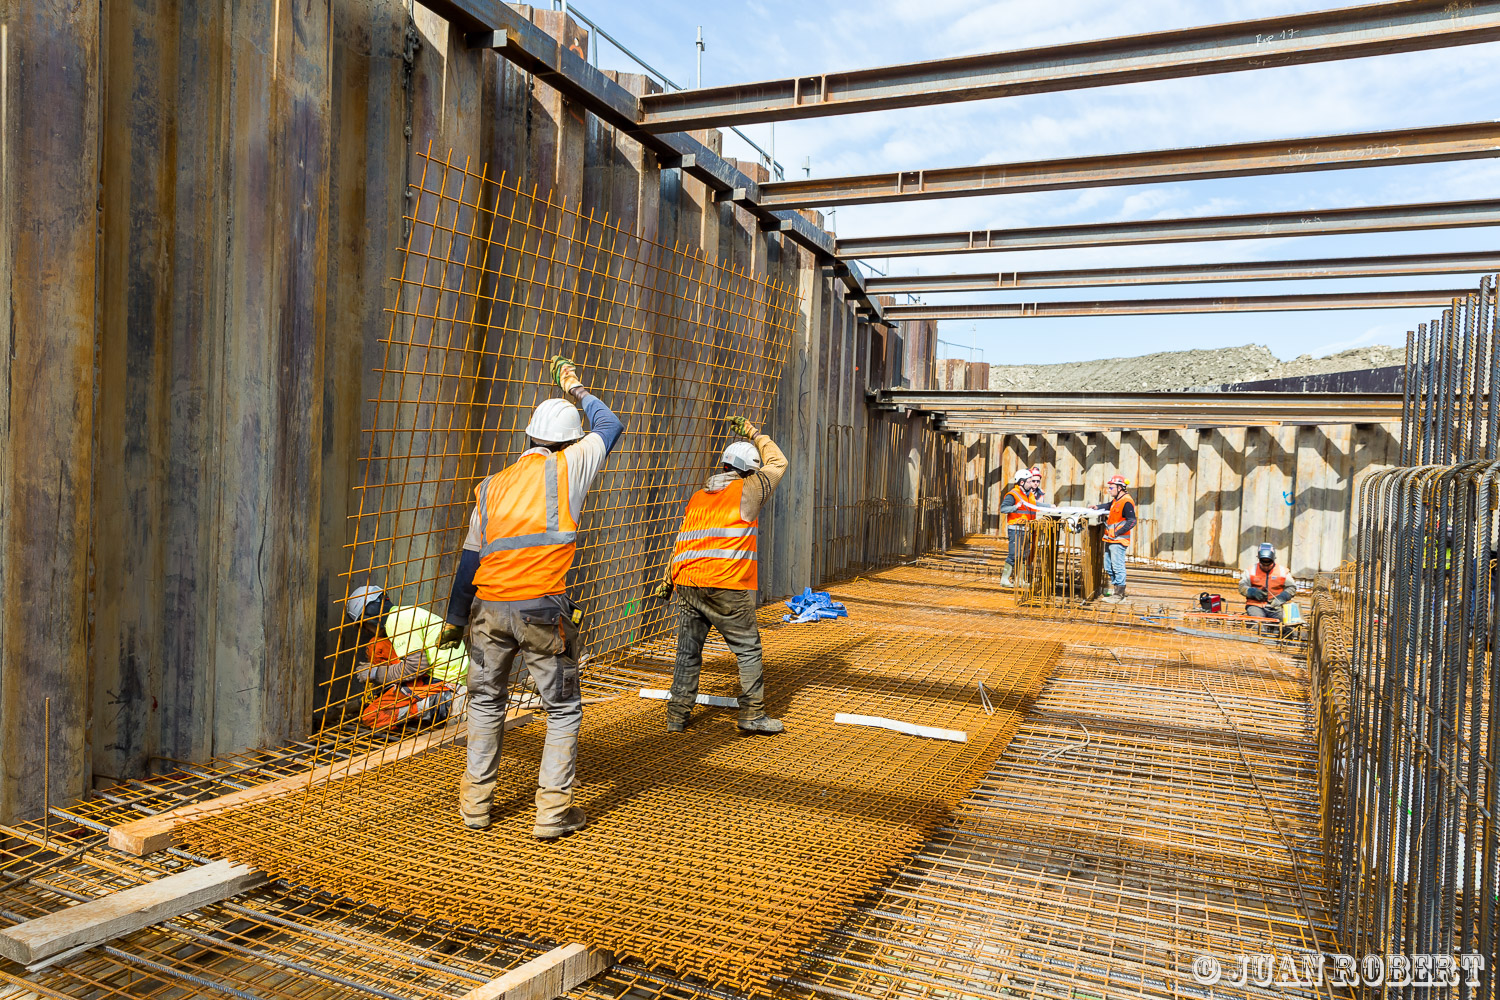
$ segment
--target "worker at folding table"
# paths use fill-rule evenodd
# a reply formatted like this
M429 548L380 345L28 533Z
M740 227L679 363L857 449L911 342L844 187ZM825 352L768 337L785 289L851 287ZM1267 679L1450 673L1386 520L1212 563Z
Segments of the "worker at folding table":
M624 427L604 403L584 388L571 361L559 356L550 363L554 381L583 406L592 430L585 435L577 407L569 399L550 398L537 405L525 430L530 446L513 464L479 483L467 538L453 582L441 646L457 646L467 625L469 636L467 767L459 788L460 817L470 829L488 828L497 779L511 672L518 658L531 674L547 716L547 732L539 771L534 836L548 840L584 828L588 818L572 801L582 708L577 664L580 612L566 594L566 577L574 559L575 539L585 498Z
M1104 550L1104 563L1109 582L1104 593L1105 599L1115 603L1123 601L1126 595L1126 554L1137 519L1136 506L1128 491L1129 481L1116 473L1106 483L1107 499L1102 504L1095 505L1094 509L1107 511L1103 534Z
M765 713L762 647L756 619L758 580L758 520L762 508L787 469L787 459L771 438L741 416L730 420L731 430L751 440L731 442L721 453L720 468L688 502L669 566L669 578L654 594L664 599L677 592L678 644L671 691L667 709L667 732L684 732L697 699L704 641L711 627L716 628L737 657L741 690L738 700L738 729L748 733L771 734L783 732L783 724Z

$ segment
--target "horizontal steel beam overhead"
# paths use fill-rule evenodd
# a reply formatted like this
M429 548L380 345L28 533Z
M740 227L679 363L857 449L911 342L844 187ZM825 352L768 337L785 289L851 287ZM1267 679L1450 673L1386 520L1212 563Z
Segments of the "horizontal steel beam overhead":
M1215 419L1210 422L1187 422L1168 416L1118 419L1108 414L1084 421L1038 418L1021 423L1007 422L935 420L934 427L938 432L1021 435L1035 433L1066 433L1083 434L1113 431L1183 430L1211 428L1282 426L1321 426L1367 424L1401 421L1399 406L1393 415L1376 416L1361 412L1346 411L1315 419L1268 419L1244 414Z
M1445 289L1190 298L1062 302L978 303L942 305L888 305L884 311L885 319L893 322L907 320L951 320L1187 314L1239 312L1315 311L1320 310L1445 307L1467 295L1472 289Z
M643 98L641 124L649 131L683 131L736 124L806 118L1076 89L1336 60L1500 40L1500 1L1402 0L1319 12L891 66L666 93Z
M929 275L870 276L865 285L870 294L930 294L1000 290L1284 280L1323 279L1476 273L1500 270L1500 250L1492 251L1271 261L1260 261L1135 267Z
M1258 426L1273 424L1330 424L1371 423L1401 419L1402 395L1397 394L1206 392L1151 393L1052 393L987 391L883 390L876 405L882 409L931 413L940 416L940 426L946 430L1019 434L1063 430L1081 432L1115 429L1129 429Z
M843 259L1009 251L1319 235L1500 225L1500 200L1469 201L1142 221L1011 229L1000 229L838 239L836 251Z
M1500 122L1487 121L1454 125L1069 158L760 183L760 204L767 207L792 208L961 197L1190 180L1472 159L1500 155Z

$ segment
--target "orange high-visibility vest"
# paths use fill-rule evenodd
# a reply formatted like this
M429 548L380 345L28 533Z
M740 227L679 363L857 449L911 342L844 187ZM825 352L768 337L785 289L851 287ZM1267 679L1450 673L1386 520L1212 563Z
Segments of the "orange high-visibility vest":
M1269 572L1263 570L1257 560L1249 571L1250 586L1265 591L1269 599L1273 599L1285 589L1290 573L1281 563L1277 562ZM1268 602L1247 599L1247 606L1265 606Z
M745 521L741 515L741 499L744 483L739 479L718 492L698 490L687 504L682 527L676 539L670 569L672 582L679 585L736 590L756 590L758 586L757 569L758 521Z
M1120 496L1111 503L1106 519L1104 539L1107 543L1123 544L1128 546L1131 538L1131 533L1128 529L1121 531L1115 527L1123 524L1125 519L1123 512L1125 504L1129 503L1133 504L1133 500L1128 493L1122 492Z
M570 509L567 459L561 452L525 455L505 469L483 480L476 489L476 502L480 512L481 560L473 578L479 599L490 601L512 601L565 593L566 577L574 558L577 527Z
M1007 514L1007 527L1023 523L1036 519L1036 512L1026 505L1032 502L1022 486L1018 484L1009 491L1010 495L1014 497L1017 503L1017 509Z

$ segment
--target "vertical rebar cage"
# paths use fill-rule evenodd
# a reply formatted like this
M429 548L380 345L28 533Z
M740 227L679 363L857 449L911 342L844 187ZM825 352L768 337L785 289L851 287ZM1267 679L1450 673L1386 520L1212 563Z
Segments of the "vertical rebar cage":
M698 248L653 243L611 218L594 214L429 152L419 156L410 214L363 464L352 512L345 596L364 585L380 586L392 606L425 611L410 618L409 634L388 636L397 648L431 651L481 478L507 465L527 447L524 428L536 403L562 394L552 380L547 359L560 354L573 359L586 385L620 416L627 429L586 500L568 593L583 608L583 644L598 665L671 628L665 605L647 596L663 580L683 506L730 438L726 419L738 414L760 424L770 407L797 317L797 296L778 282L723 263ZM424 673L418 656L373 683L357 677L372 660L370 628L342 615L320 680L315 729L358 731L361 710L383 687ZM412 737L432 720L411 720L398 733ZM346 758L335 740L330 760Z
M1494 996L1492 965L1500 947L1500 737L1491 715L1500 689L1495 650L1500 646L1500 463L1497 459L1496 348L1500 341L1492 278L1485 277L1478 290L1408 336L1402 450L1405 467L1376 473L1360 484L1357 554L1353 565L1318 589L1310 654L1316 686L1325 777L1323 798L1325 841L1337 882L1339 944L1349 954L1481 954L1488 968L1472 997Z

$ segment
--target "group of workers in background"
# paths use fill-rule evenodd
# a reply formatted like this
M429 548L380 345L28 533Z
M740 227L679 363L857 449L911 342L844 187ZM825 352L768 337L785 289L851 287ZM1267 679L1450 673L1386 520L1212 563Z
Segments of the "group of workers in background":
M1008 586L1024 577L1026 570L1026 525L1055 506L1047 503L1042 494L1042 469L1034 465L1018 471L1013 478L1010 489L1001 500L1000 513L1005 520L1007 532L1007 551L1000 585ZM1129 492L1129 481L1116 473L1105 484L1106 500L1092 508L1106 511L1103 534L1104 549L1103 560L1108 582L1103 594L1105 600L1116 603L1126 598L1126 555L1137 520L1135 501ZM1278 561L1274 545L1263 542L1258 548L1255 562L1244 571L1239 580L1239 591L1246 599L1245 615L1283 621L1286 606L1298 592L1298 586L1290 571Z
M1043 473L1038 465L1018 471L1012 481L1012 487L1001 500L1000 513L1005 519L1007 531L1007 555L1001 578L1001 586L1010 586L1017 578L1017 565L1023 577L1026 571L1026 525L1041 513L1056 508L1044 500L1041 487ZM1103 593L1104 600L1117 603L1126 597L1126 554L1137 519L1134 501L1128 492L1128 481L1116 473L1106 483L1107 500L1093 508L1107 511L1103 532L1105 568L1109 582Z
M548 721L535 796L534 837L553 840L586 827L587 815L573 802L582 707L578 660L582 612L565 591L585 499L625 428L614 413L584 387L571 360L557 356L549 365L555 383L583 408L591 429L585 434L578 408L566 398L550 398L537 405L524 431L530 446L510 465L480 482L444 619L419 608L393 606L377 586L359 587L345 604L360 630L359 650L366 656L355 677L371 683L402 682L367 705L361 718L373 725L405 715L435 724L467 700L467 765L458 790L459 817L469 829L486 829L491 823L512 672L522 663L532 678ZM766 714L761 640L756 623L759 515L788 465L774 441L743 417L734 417L729 428L742 437L722 450L720 467L688 501L659 598L677 597L678 648L666 718L667 732L684 732L696 703L704 642L711 627L718 629L739 663L738 729L751 734L780 734L784 724ZM384 716L370 707L385 701Z

